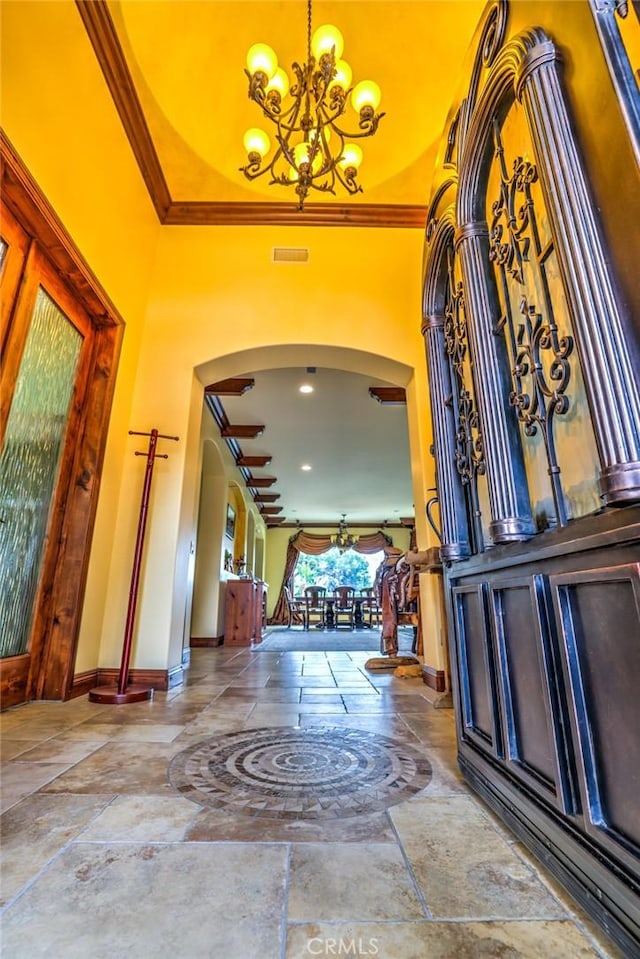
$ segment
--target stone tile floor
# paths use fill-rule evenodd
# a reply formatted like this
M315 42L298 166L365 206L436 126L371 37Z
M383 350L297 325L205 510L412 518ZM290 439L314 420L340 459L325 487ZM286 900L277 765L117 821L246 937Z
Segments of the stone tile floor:
M376 956L385 959L519 959L619 959L621 954L466 786L457 769L452 711L432 708L433 693L418 679L399 679L392 672L366 671L363 663L377 651L348 651L348 636L339 650L296 652L235 648L194 650L186 683L147 702L118 707L88 703L86 696L66 703L32 703L2 713L2 869L2 959L114 959L152 956L156 959L305 959L311 956ZM167 769L174 756L201 741L222 734L268 727L321 726L362 730L405 743L426 754L433 773L427 786L413 797L379 812L324 820L257 818L223 809L201 806L183 797L168 780Z

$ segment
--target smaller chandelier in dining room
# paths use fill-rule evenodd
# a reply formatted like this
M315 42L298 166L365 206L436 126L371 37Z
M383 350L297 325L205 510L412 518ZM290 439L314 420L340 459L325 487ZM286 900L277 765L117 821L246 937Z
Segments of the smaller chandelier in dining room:
M358 543L358 537L351 534L346 523L346 514L342 513L342 518L338 526L338 531L336 535L331 536L331 543L338 549L341 554L352 548Z
M298 210L302 210L310 190L334 194L339 184L351 195L363 191L357 180L358 169L363 155L360 146L353 141L375 134L383 113L376 113L382 95L376 82L365 80L352 87L352 70L342 56L344 44L340 31L332 25L322 25L311 36L312 0L307 0L307 59L303 64L293 63L293 84L278 63L276 53L267 44L254 44L248 52L246 73L249 79L249 97L262 109L264 116L274 124L275 151L271 159L265 159L271 148L269 136L258 127L247 131L243 140L249 161L240 169L250 181L266 174L272 175L269 184L293 186L298 197ZM356 128L350 132L345 128L350 120Z

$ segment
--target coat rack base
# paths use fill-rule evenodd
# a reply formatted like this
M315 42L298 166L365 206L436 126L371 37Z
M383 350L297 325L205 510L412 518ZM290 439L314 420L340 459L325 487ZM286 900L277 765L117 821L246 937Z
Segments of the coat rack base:
M89 691L88 697L91 702L120 705L143 701L151 699L153 692L153 688L141 685L131 684L124 692L119 693L116 686L105 686L97 687Z

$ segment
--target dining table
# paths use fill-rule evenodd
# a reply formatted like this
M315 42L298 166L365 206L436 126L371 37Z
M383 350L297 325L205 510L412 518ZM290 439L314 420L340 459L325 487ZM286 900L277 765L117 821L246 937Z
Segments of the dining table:
M338 628L335 625L334 606L336 601L336 597L329 595L324 598L323 602L325 606L325 619L324 624L319 623L315 624L314 628L321 629L323 628L332 629ZM354 607L354 629L369 629L370 625L364 622L362 608L362 604L367 601L370 597L357 595L353 597ZM304 596L295 597L296 602L304 606L305 600Z

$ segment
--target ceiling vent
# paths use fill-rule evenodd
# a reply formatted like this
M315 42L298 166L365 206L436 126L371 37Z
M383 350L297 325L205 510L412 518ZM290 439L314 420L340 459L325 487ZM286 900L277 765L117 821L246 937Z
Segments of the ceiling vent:
M309 250L305 248L279 248L273 248L273 263L284 262L306 263L309 259Z

